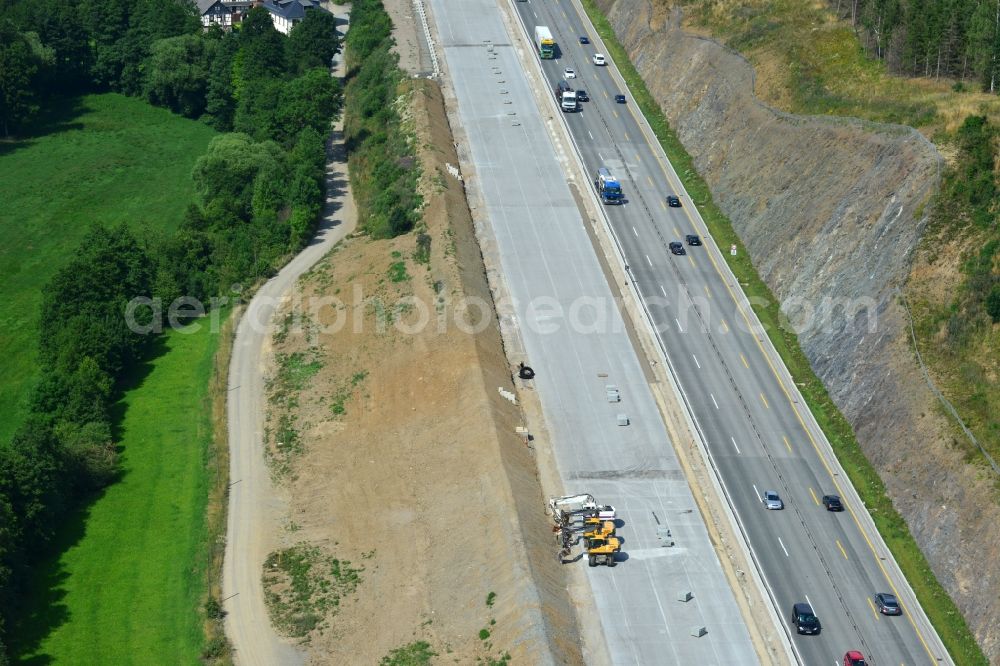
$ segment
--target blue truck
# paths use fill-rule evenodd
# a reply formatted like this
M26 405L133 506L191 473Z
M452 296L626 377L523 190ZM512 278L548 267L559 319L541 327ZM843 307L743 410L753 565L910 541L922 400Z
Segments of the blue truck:
M597 176L594 181L597 192L603 204L624 204L624 199L621 187L618 181L614 178L606 167L600 167L597 172Z

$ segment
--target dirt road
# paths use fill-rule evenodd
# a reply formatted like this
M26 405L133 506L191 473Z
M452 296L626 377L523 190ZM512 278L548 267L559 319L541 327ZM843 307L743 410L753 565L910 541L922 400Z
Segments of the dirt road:
M262 565L267 555L277 547L284 502L272 485L264 454L264 352L270 341L272 316L277 306L299 278L355 227L356 215L349 188L341 125L339 120L328 145L327 184L327 201L318 232L307 247L259 290L250 303L238 327L234 343L229 378L228 421L230 456L230 485L227 538L223 571L223 587L226 633L234 648L234 659L237 664L286 665L304 663L304 655L274 631L266 609L261 581Z

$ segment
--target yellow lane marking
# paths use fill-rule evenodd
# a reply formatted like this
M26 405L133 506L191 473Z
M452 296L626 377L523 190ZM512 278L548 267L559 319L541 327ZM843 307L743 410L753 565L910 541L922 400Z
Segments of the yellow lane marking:
M876 620L880 620L879 614L870 598L867 599L867 600L870 607L874 615Z
M660 203L662 209L663 208L665 210L668 208L662 199L659 203Z
M848 559L849 559L846 552L838 538L836 541L837 545L846 561Z
M820 503L814 490L813 490L810 486L809 491L814 501L818 506ZM786 445L787 443L787 438L786 440Z
M676 236L680 236L680 233L676 226L674 227L673 228L674 233Z
M744 365L749 370L749 366L747 361L745 357L742 353L740 353L740 357Z
M759 395L765 407L765 408L769 409L769 405L762 391Z
M693 267L697 268L697 266L691 254L687 255L689 261Z
M728 325L724 319L721 319L721 323L723 328L723 333L728 333L729 329Z
M655 185L654 184L650 176L647 175L647 180L650 185L651 186Z
M623 134L625 141L630 141L630 140L627 134L623 132ZM616 115L617 117L617 112Z
M705 292L708 297L708 298L712 298L711 293L707 285L708 284L703 284L703 287Z
M617 111L613 110L613 113L616 118L618 117L618 115Z
M783 436L783 440L785 445L789 452L790 454L792 451L792 449L788 440L786 436ZM815 494L813 496L815 501L815 498L816 500ZM810 492L812 492L812 489L810 489Z

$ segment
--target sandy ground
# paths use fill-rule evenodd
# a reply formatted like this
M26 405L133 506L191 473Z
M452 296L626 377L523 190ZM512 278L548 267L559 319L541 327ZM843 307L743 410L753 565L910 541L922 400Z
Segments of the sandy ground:
M390 241L372 241L360 235L351 236L304 278L277 317L291 323L272 348L275 355L301 352L323 363L291 410L305 451L290 459L290 471L282 482L289 492L289 516L283 541L316 544L329 554L364 566L359 587L329 616L327 627L313 631L305 640L312 663L376 663L394 649L418 640L427 641L442 662L467 663L510 656L517 663L583 663L564 569L557 564L533 450L514 430L525 422L519 409L497 390L514 391L510 366L505 356L461 182L447 167L457 163L439 89L432 81L413 80L410 103L424 171L424 229ZM430 262L416 261L419 233L430 239ZM272 433L282 412L273 408L269 421Z

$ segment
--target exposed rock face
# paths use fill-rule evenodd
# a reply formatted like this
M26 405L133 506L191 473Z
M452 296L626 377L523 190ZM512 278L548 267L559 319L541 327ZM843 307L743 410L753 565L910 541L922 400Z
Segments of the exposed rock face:
M982 471L965 464L908 348L908 320L895 295L906 280L925 221L917 217L939 182L941 159L934 146L913 129L838 118L795 116L772 110L753 97L753 69L742 57L707 39L683 34L677 20L644 0L597 0L642 76L749 250L757 270L783 304L811 364L850 423L944 587L952 594L993 664L1000 659L1000 566L1000 511L991 482Z

